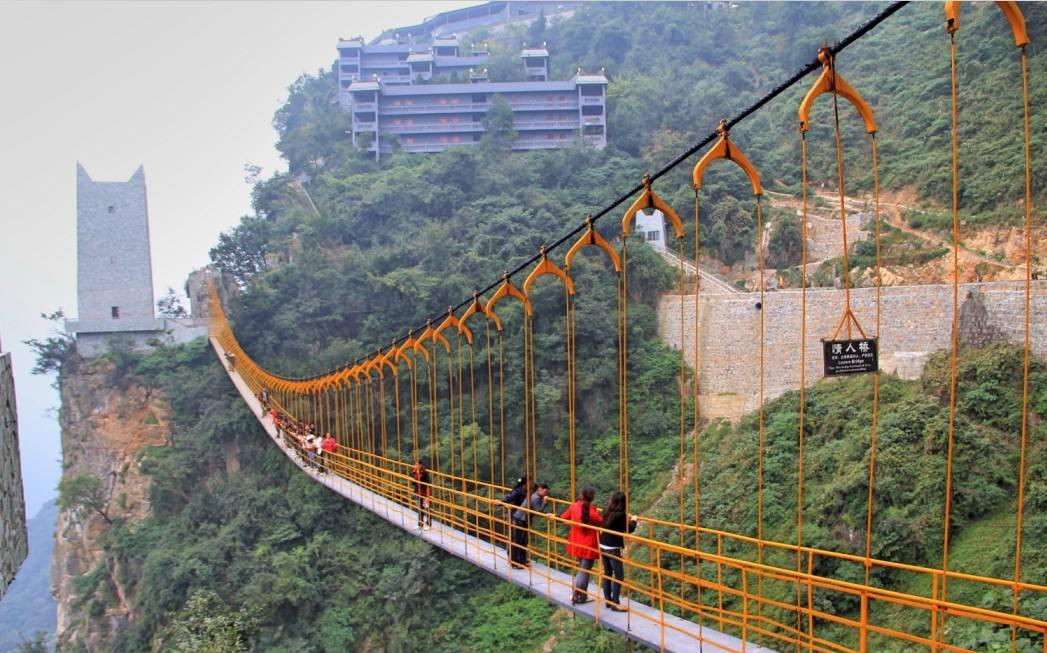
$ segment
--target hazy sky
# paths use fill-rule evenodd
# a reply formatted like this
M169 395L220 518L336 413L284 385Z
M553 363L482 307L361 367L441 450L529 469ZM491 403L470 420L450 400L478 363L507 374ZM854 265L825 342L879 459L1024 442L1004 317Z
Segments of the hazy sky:
M27 511L31 516L52 496L60 474L56 392L50 386L52 379L29 374L34 358L22 340L46 335L50 325L38 315L62 307L69 316L76 315L75 162L80 160L94 180L125 180L144 163L147 183L155 293L160 297L169 285L180 292L187 272L208 262L207 252L219 235L249 210L250 190L244 181L244 164L261 165L266 175L285 166L274 149L273 115L298 75L328 67L336 56L336 39L360 34L369 40L386 28L416 23L427 16L476 2L0 2L0 63L5 91L0 114L0 347L13 352Z

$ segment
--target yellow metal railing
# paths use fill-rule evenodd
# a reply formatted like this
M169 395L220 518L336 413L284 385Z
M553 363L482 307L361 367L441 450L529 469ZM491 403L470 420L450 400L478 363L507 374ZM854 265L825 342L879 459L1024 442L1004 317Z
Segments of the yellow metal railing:
M947 635L932 639L928 630L904 629L875 621L873 614L887 606L923 611L927 625L942 615L1017 629L1036 639L1047 639L1047 621L936 598L945 578L1023 593L1025 597L1047 596L1047 586L962 573L767 540L694 525L644 518L641 533L625 534L626 552L622 560L628 572L623 583L623 597L693 620L693 630L685 634L699 639L701 628L712 628L777 649L853 653L878 650L874 640L898 650L973 651L949 642ZM501 499L509 487L431 469L431 508L434 518L453 529L442 532L465 543L467 552L478 557L501 557L510 540ZM373 451L340 446L337 453L327 454L323 464L328 471L395 503L406 517L415 515L411 462L391 458ZM572 573L578 569L577 561L563 554L568 523L556 516L569 503L550 497L553 514L531 513L529 557L557 570ZM900 592L819 572L822 567L837 569L844 564L905 572L928 579L930 597ZM256 395L272 381L240 348L220 311L211 334L231 356L227 361ZM796 603L790 599L796 589L809 596L815 593L851 598L859 608L848 615L831 614L812 601ZM270 397L270 409L295 420L295 407L275 394ZM289 449L307 461L300 439L286 429L279 431ZM703 546L691 549L666 541L671 534L675 540L681 531ZM591 571L597 590L603 577L599 564ZM662 619L658 624L665 632L680 628ZM819 634L820 624L833 625L830 634ZM564 582L549 575L548 588ZM634 610L630 619L651 619ZM802 623L815 624L814 628L797 627L797 615ZM757 583L763 581L764 592L756 593ZM757 551L763 549L762 563L757 561ZM794 568L797 557L802 561L801 570ZM469 541L483 543L469 549Z

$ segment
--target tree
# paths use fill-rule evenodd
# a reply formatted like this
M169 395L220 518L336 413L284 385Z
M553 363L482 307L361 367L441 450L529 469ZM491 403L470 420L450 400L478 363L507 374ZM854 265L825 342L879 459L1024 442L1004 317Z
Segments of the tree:
M106 512L107 503L102 486L101 478L86 473L63 477L58 486L59 495L57 502L59 509L64 511L69 510L78 513L85 511L91 511L100 515L108 524L112 524L112 520Z
M71 334L55 329L50 336L42 340L30 339L23 342L37 355L31 372L35 374L46 374L59 371L76 353L75 339ZM64 313L61 308L49 315L41 312L41 318L57 323L64 319Z
M180 298L170 286L165 295L157 301L157 306L159 314L164 317L173 318L183 318L188 317L188 313L184 307Z
M512 107L506 99L499 95L494 95L491 100L490 106L485 115L482 122L485 132L481 142L484 147L495 150L509 150L517 135L514 128Z
M208 590L198 590L190 596L184 609L176 617L170 629L172 650L178 653L246 653L253 650L258 631L258 617L254 612L245 608L234 610L222 601L218 595Z
M240 286L244 286L254 274L267 269L266 257L268 240L270 231L268 222L264 218L245 216L232 231L220 234L218 245L212 248L209 253L212 260L218 268L231 274Z
M538 17L531 24L528 30L528 43L532 44L537 47L543 43L547 25L547 20L544 12L544 8L541 8Z
M15 649L13 653L50 653L50 649L47 642L47 634L42 631L37 631L31 639L23 639Z
M783 212L781 216L774 220L767 248L767 264L773 267L782 268L797 265L800 261L802 250L802 234L800 222L796 217Z

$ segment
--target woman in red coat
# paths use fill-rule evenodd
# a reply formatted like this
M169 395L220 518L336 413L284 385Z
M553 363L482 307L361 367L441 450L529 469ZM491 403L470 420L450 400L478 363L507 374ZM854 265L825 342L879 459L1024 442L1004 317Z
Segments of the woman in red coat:
M602 526L602 517L593 505L595 490L591 487L586 487L581 494L581 498L576 501L561 514L561 518L573 522L568 538L567 554L577 558L579 568L574 580L574 592L571 604L585 603L592 600L587 593L590 572L599 556L598 532L591 526Z

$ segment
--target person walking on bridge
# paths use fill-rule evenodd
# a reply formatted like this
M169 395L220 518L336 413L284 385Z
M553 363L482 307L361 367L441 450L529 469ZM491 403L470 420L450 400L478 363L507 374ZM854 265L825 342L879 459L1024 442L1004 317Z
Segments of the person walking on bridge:
M574 581L574 591L571 604L582 604L592 600L587 593L591 571L599 554L598 543L598 533L593 527L602 526L603 521L599 511L592 505L595 498L595 488L587 487L582 490L581 497L565 510L560 517L573 523L568 537L567 554L578 559L578 569Z
M431 488L430 476L425 464L422 460L417 460L411 471L411 476L413 480L413 488L418 504L418 529L421 530L424 526L428 528L432 528L432 519L430 499Z
M632 533L636 529L638 521L635 516L628 516L626 512L626 495L620 491L614 493L602 514L604 531L599 534L599 541L603 570L602 588L605 600L612 611L620 612L625 610L620 606L620 596L624 570L624 532Z
M327 432L321 442L320 448L322 452L322 471L325 473L330 470L333 461L333 457L337 449L337 442L330 432Z

